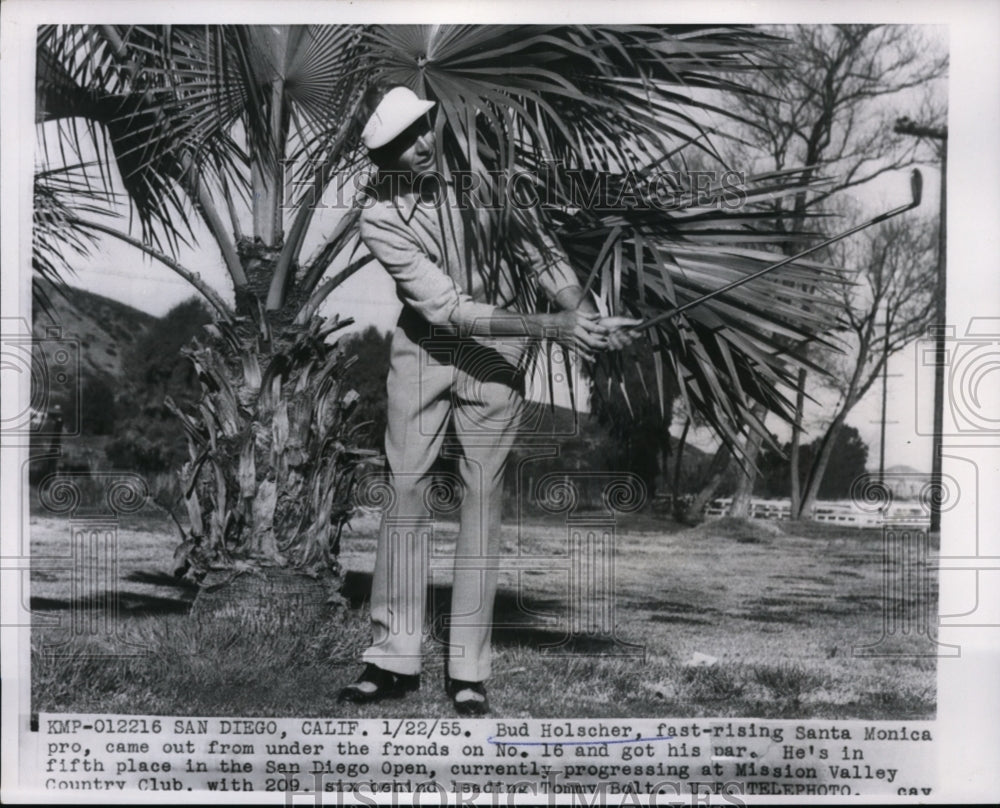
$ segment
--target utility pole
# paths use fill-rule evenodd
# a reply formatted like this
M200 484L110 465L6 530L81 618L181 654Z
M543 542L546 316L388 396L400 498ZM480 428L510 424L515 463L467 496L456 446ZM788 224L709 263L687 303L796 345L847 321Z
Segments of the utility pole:
M885 446L887 411L887 387L889 356L889 304L887 300L884 327L884 346L883 350L885 358L882 376L882 391L880 430L879 484L884 487L885 481Z
M897 119L894 129L896 133L935 140L940 164L940 199L935 328L935 385L932 463L931 483L932 487L930 523L930 533L940 533L942 492L942 448L944 389L944 371L946 351L946 299L947 287L946 260L947 210L946 205L948 128L922 125L904 117Z

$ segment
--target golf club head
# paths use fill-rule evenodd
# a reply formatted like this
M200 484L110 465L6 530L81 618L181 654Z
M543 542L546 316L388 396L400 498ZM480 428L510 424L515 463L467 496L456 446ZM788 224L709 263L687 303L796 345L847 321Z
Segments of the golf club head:
M868 221L830 238L791 257L782 260L727 286L706 294L675 309L654 316L633 328L636 330L645 329L692 307L700 304L781 266L860 231L899 215L920 205L923 185L922 175L919 169L914 169L910 176L912 200L909 205L902 206L883 213Z
M911 207L915 208L915 207L919 206L922 198L922 175L919 169L914 169L911 174L911 182L912 202Z

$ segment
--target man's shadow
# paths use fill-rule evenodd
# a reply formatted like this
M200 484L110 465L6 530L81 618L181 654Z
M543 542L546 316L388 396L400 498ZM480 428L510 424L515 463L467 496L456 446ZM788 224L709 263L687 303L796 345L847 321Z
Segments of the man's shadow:
M566 605L560 598L534 597L500 587L497 592L494 606L492 640L493 646L522 647L545 652L549 650L571 655L608 654L620 653L621 643L612 637L594 633L574 633L569 630ZM428 610L431 634L434 639L447 644L449 636L449 624L452 589L451 585L431 584L428 595ZM371 574L354 571L347 571L342 592L354 609L366 608L371 589Z

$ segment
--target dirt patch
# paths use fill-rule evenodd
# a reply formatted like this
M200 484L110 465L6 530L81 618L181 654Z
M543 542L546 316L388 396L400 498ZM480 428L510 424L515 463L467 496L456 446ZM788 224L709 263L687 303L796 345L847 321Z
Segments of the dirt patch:
M504 525L503 554L519 563L501 569L490 696L497 716L687 716L717 714L791 718L933 717L935 664L905 652L922 649L927 639L914 635L894 637L896 656L857 657L852 648L882 636L882 546L862 531L805 535L763 522L711 523L682 532L665 523L662 533L650 532L652 518L616 523L612 575L575 578L568 552L575 525L550 519ZM172 611L156 598L189 599L189 593L171 592L165 578L135 575L141 570L169 570L177 533L170 523L123 525L118 529L119 591L133 608L118 610L124 636L142 639L154 652L148 660L97 659L81 644L76 658L48 659L34 669L34 708L52 712L107 711L170 714L294 715L336 713L336 689L358 675L358 656L370 638L365 604L369 594L378 517L363 513L345 536L342 558L351 605L346 620L317 632L276 630L274 645L257 645L250 632L225 634L198 627L184 608ZM71 555L69 521L36 516L31 523L31 546L39 565L33 572L33 594L51 609L62 608L71 593L72 573L56 562ZM442 635L430 633L424 671L432 685L412 699L357 714L390 717L439 716L449 709L438 682L443 675ZM447 564L433 573L430 624L437 626L451 590ZM717 659L722 672L685 674L682 662L697 653ZM435 525L435 553L449 553L457 524ZM588 632L578 632L577 607L601 624ZM60 637L35 630L36 656ZM737 541L748 534L762 537L758 543ZM302 659L304 664L288 667L287 658ZM99 611L98 592L87 602ZM665 683L653 692L648 682Z
M747 519L728 517L724 517L705 522L682 533L687 537L702 537L725 538L734 539L738 543L753 544L766 543L778 537L786 535L780 522L771 520Z

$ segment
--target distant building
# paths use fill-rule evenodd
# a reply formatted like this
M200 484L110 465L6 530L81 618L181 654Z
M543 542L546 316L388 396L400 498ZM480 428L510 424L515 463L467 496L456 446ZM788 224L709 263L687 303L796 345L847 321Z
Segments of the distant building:
M885 469L884 484L892 494L895 501L920 499L922 492L927 490L931 480L930 472L924 472L905 465L895 465ZM877 479L878 470L870 472L872 479Z

